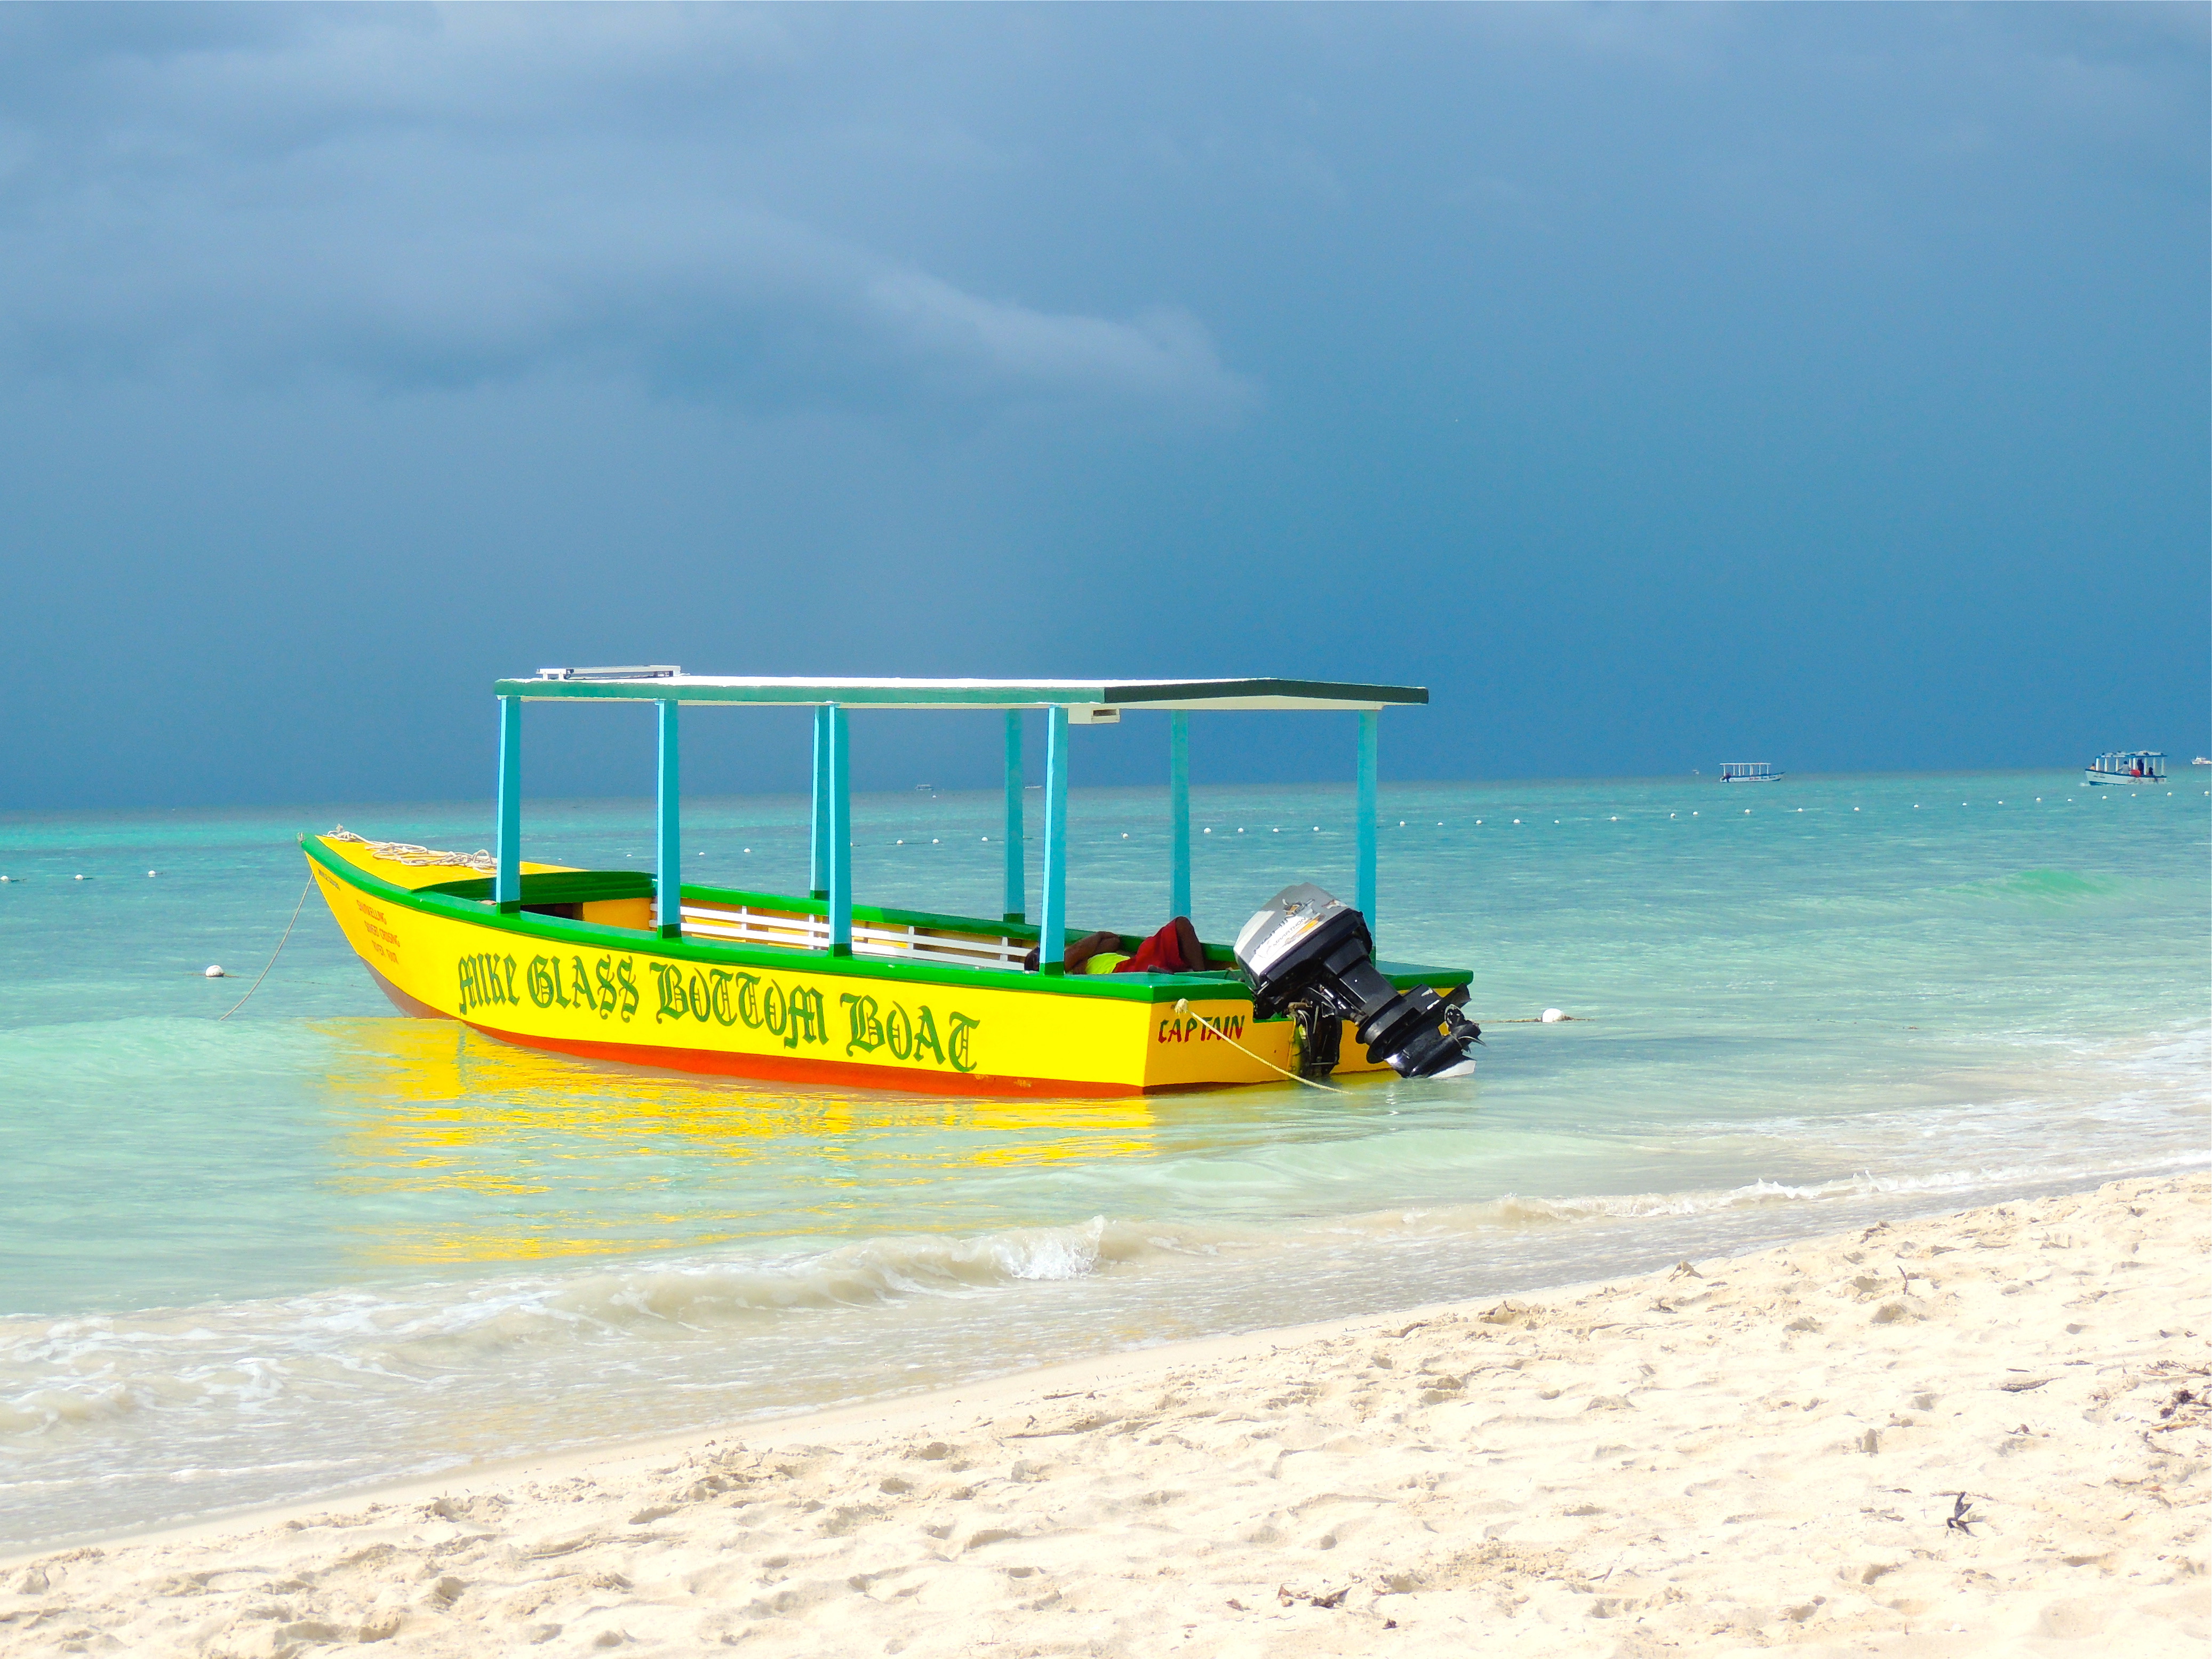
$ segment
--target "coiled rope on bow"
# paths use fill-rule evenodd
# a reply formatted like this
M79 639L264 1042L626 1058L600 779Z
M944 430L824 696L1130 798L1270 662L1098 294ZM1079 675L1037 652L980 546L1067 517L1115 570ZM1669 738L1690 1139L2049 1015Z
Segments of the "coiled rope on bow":
M456 866L471 868L484 873L496 872L496 860L491 851L480 849L473 854L430 849L413 843L374 841L350 831L340 825L323 839L364 846L377 859L415 867Z

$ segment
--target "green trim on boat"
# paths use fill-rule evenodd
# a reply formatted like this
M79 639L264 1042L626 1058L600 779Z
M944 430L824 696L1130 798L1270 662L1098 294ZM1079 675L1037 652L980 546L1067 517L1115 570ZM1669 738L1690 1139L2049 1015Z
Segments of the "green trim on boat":
M654 878L645 871L584 871L524 872L520 878L520 902L523 906L580 903L654 896ZM494 897L494 878L474 878L431 884L413 890L466 900L483 901Z
M833 956L826 951L662 938L642 931L526 912L502 913L489 905L490 882L481 878L410 890L389 883L331 852L312 833L301 837L308 858L342 880L387 902L502 932L572 944L615 947L673 959L811 971L849 978L967 987L1042 994L1101 997L1158 1004L1195 995L1210 1000L1250 1000L1250 990L1231 966L1204 974L1159 975L1044 975L869 957ZM855 919L1035 939L1036 927L940 914L854 906ZM709 902L744 904L799 914L823 914L823 901L687 884L684 896ZM1376 966L1401 990L1421 983L1443 991L1470 981L1468 971L1379 962ZM526 884L561 878L645 884L597 896L646 896L653 891L652 878L642 872L540 872L523 877ZM580 901L539 897L526 884L524 902L572 902ZM482 897L456 896L455 888L482 889ZM1142 936L1120 935L1133 949Z

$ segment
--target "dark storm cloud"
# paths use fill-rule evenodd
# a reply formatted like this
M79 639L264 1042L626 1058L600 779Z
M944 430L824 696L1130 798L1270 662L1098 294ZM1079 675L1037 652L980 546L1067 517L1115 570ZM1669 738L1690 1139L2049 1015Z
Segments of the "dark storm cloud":
M635 374L665 391L757 404L1073 401L1226 416L1250 402L1251 386L1223 366L1203 324L1180 306L1156 301L1120 318L1039 306L966 287L785 210L833 160L857 174L831 192L842 210L869 192L869 150L911 145L910 135L855 130L851 109L793 119L796 82L821 80L832 44L793 34L791 19L744 10L381 9L323 14L184 11L132 22L110 12L19 15L13 25L0 270L8 343L20 363L39 374L191 365L264 379L337 368L387 386L457 386L561 368ZM991 158L971 151L950 164L971 170Z
M755 673L1287 673L1429 683L1436 706L1393 726L1384 765L1402 775L1674 771L1755 754L1796 769L2065 761L2106 746L2203 744L2208 621L2208 9L2203 6L370 7L0 7L0 681L17 746L0 805L482 793L491 678L556 661L659 660ZM1344 735L1287 720L1210 740L1200 775L1342 776ZM863 781L981 779L991 735L862 736ZM532 750L533 790L649 788L635 741L572 735ZM698 787L797 783L799 738L718 753L700 720ZM1158 778L1157 732L1086 732L1084 781Z

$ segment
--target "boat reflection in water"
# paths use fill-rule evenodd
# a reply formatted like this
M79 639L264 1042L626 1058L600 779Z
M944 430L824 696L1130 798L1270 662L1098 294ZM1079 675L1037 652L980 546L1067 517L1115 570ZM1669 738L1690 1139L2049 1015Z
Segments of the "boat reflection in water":
M690 1249L747 1241L785 1249L816 1249L858 1237L1016 1224L1036 1213L1037 1177L1096 1160L1154 1158L1163 1100L1145 1097L1018 1102L766 1085L586 1062L504 1044L451 1021L365 1018L318 1022L334 1050L325 1083L332 1109L332 1185L376 1219L356 1226L355 1252L362 1262L432 1268ZM1265 1094L1241 1111L1216 1098L1183 1103L1234 1139L1237 1120L1266 1118Z

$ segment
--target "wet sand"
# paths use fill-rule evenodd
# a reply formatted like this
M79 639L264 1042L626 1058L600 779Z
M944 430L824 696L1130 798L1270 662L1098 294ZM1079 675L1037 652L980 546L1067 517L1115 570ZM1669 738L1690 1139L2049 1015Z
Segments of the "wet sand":
M246 1516L173 1534L15 1559L0 1570L0 1654L136 1651L269 1656L371 1643L389 1655L742 1651L775 1655L1455 1654L1502 1642L1517 1654L1717 1654L1779 1646L1843 1654L2203 1654L2212 1629L2204 1527L2212 1472L2206 1337L2212 1334L2212 1179L2190 1176L1886 1225L1633 1279L1127 1354L884 1406L447 1478L346 1505Z

